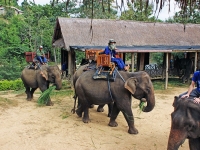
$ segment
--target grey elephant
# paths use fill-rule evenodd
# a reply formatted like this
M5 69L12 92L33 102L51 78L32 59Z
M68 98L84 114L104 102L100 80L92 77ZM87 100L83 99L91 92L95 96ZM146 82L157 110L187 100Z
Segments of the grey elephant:
M62 87L61 72L58 66L50 66L42 65L40 69L36 70L32 69L24 68L21 74L21 78L23 82L25 89L26 89L27 99L29 101L33 99L33 95L36 89L38 88L43 92L49 88L49 84L52 83L56 86L56 90L60 90ZM52 100L48 100L48 101L47 105L51 105L54 104L50 101Z
M193 101L193 98L178 98L178 96L175 96L173 106L174 106L174 110L171 114L171 128L169 137L168 141L168 145L167 150L178 150L179 146L184 143L185 139L189 139L189 146L190 150L200 150L200 108L199 104L195 104Z
M90 71L86 72L80 76L76 82L75 87L76 93L79 99L80 105L81 103L81 108L77 109L76 112L79 117L82 117L83 112L83 117L82 119L84 123L88 123L89 119L89 111L88 109L91 104L101 105L110 103L110 102L114 101L113 109L110 117L109 126L115 127L119 124L115 121L120 111L122 112L129 126L128 133L133 134L137 134L138 132L134 125L134 119L131 106L132 98L131 96L141 101L145 99L147 102L147 106L143 108L143 112L149 112L153 109L155 105L155 101L154 90L153 85L149 76L146 72L141 71L139 72L131 73L123 71L119 71L114 82L110 82L110 87L107 81L99 80L94 80L93 77L95 70Z
M84 71L87 67L88 69L88 71L93 70L96 68L96 63L94 62L90 62L92 63L85 64L79 67L76 71L73 76L73 85L75 88L75 84L78 78L86 71ZM108 104L108 117L112 116L111 115L112 108L113 106L113 104L112 102ZM98 112L103 112L104 110L104 103L103 105L99 105L97 109ZM76 93L75 92L74 98L76 101L77 97ZM94 106L93 103L90 107L91 108L95 107ZM79 106L79 101L78 103L78 108Z

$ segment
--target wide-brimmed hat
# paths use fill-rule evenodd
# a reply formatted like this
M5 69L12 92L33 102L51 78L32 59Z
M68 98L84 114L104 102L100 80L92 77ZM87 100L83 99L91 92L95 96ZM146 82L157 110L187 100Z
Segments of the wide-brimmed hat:
M114 39L110 39L108 44L112 43L116 43Z

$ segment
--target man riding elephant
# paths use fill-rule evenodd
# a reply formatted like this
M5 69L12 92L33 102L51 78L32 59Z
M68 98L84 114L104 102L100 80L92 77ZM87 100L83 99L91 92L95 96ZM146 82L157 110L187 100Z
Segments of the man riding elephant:
M42 65L43 65L47 63L47 58L46 60L45 54L43 50L43 46L40 46L38 50L36 52L36 57Z
M123 70L127 71L129 70L129 66L126 66L122 59L121 58L117 58L116 55L116 50L115 52L116 48L116 43L114 39L110 39L108 45L102 53L108 55L112 56L111 57L111 62L113 62L117 64L119 70Z

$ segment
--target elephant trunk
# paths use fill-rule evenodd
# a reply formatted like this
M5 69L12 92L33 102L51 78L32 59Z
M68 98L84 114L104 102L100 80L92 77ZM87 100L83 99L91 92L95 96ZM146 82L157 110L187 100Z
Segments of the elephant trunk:
M167 150L178 150L179 147L182 143L183 145L183 143L187 137L187 136L186 132L181 130L182 129L173 129L173 128L172 126L170 133L168 141L168 145Z
M62 82L61 77L60 79L56 79L54 85L56 86L56 90L60 90L62 87Z
M155 105L155 96L153 90L151 90L151 92L147 94L146 98L147 104L147 105L143 110L143 112L148 112L152 111Z

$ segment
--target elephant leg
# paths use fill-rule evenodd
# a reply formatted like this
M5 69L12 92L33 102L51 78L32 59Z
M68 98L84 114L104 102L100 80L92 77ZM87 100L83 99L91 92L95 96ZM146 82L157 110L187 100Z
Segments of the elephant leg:
M31 97L33 100L33 95L35 91L37 88L32 88L30 92Z
M115 103L112 102L108 104L108 117L111 117L112 110L113 108L113 104Z
M106 105L104 103L103 105L99 105L97 109L97 112L104 112L104 108L102 108Z
M25 92L27 95L27 99L28 101L32 100L31 95L30 88L28 87L26 87L26 91Z
M47 99L46 107L47 106L53 106L54 104L51 100L50 95Z
M83 110L82 109L81 104L78 104L77 111L76 109L76 114L80 117L82 117Z
M124 111L122 111L123 114L128 124L129 128L128 133L133 134L138 134L138 130L135 128L134 123L134 119L133 114L131 108L132 107L127 107L129 108L124 109Z
M189 144L190 150L200 150L200 138L195 138L197 139L189 139Z
M108 117L111 117L111 113L113 108L113 103L109 103L108 106ZM101 105L99 105L97 109L97 112L103 112L104 111L103 106L104 108L105 104Z
M84 110L84 114L82 120L84 123L88 123L89 121L89 106L84 107L83 105Z
M118 125L116 121L115 121L120 111L117 107L115 102L114 101L113 109L111 114L110 121L108 125L112 127L117 127Z

